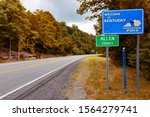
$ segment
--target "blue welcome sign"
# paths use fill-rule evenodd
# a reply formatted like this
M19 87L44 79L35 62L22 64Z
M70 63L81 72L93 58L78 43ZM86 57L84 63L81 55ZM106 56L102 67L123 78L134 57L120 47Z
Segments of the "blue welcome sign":
M125 10L104 10L102 13L102 33L105 34L143 34L144 32L144 10L142 9L127 9Z

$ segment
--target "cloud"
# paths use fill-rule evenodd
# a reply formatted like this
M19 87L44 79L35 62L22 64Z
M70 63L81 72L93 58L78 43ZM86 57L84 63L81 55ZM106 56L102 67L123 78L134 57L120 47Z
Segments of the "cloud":
M82 29L87 32L88 31L89 33L94 31L93 26L91 27L91 25L91 24L95 24L91 21L90 21L85 20L86 16L90 14L84 15L80 15L76 13L76 11L79 7L80 6L79 2L76 1L78 0L21 0L22 4L24 5L27 10L31 10L32 12L36 10L36 9L40 9L48 11L50 11L54 17L55 17L57 21L63 21L67 23L68 24L75 24L81 29ZM88 26L92 28L91 29L91 32L90 30L87 25L90 25ZM92 22L90 23L88 22Z
M69 25L71 28L74 23L77 27L78 26L79 29L83 31L88 32L90 34L91 34L95 35L95 31L93 27L94 23L95 24L97 23L93 21L94 22L89 22L91 21L87 22L71 22L67 23L68 27Z
M51 3L47 0L46 0L43 2L40 1L42 0L21 0L22 4L29 10L34 11L37 9L49 10L48 6L51 7L53 7L53 3Z
M79 7L79 3L75 0L21 0L24 6L28 9L32 11L35 11L37 9L41 9L46 10L51 12L58 21L64 21L68 22L75 21L80 21L85 19L85 16L82 16L76 13L76 11Z

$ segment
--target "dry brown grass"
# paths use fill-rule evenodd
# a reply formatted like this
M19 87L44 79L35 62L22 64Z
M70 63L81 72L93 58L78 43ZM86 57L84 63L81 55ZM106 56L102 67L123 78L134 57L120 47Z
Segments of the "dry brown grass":
M80 100L87 99L86 94L84 90L84 87L86 78L88 78L88 71L87 73L88 69L87 71L88 67L88 59L83 59L85 60L81 60L83 61L79 63L76 70L73 74L71 79L68 84L69 85L65 92L66 97L69 99L74 100L74 99L76 100Z
M123 72L122 67L118 67L114 65L110 60L109 65L109 91L106 91L106 62L106 58L94 56L90 57L88 57L84 59L81 63L85 63L80 65L78 72L81 68L82 70L86 63L87 65L88 63L87 76L85 74L85 81L84 88L87 94L88 99L94 99L101 100L101 99L105 100L109 99L110 100L118 100L122 99L131 100L145 100L150 99L150 82L146 81L143 76L141 72L140 77L140 89L139 93L136 93L136 74L135 69L127 67L127 93L125 94L123 90Z
M88 71L88 66L89 68L88 63L89 65L89 60L86 58L82 60L83 61L79 63L76 70L73 75L71 81L72 83L78 80L79 80L79 81L82 85L86 85L85 84L86 77L87 79L89 75L87 71Z

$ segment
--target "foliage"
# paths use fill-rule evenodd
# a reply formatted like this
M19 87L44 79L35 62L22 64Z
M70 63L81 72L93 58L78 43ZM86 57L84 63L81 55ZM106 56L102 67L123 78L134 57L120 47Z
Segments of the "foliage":
M76 0L81 4L78 10L76 11L81 15L85 13L90 12L93 14L87 18L92 19L96 18L97 20L97 24L94 26L97 33L97 34L101 34L102 30L102 18L101 14L102 10L109 9L109 10L128 9L134 9L143 8L144 10L144 35L141 35L141 41L140 45L141 49L141 59L140 57L141 63L141 70L145 71L146 73L146 77L150 78L150 73L149 75L150 69L149 70L150 64L150 23L150 0L109 0ZM119 36L120 40L120 46L116 48L110 48L110 57L115 60L116 60L121 63L122 57L122 47L126 47L127 51L127 58L128 64L133 66L134 68L135 66L136 42L136 38L138 38L134 35L121 35ZM102 48L98 50L102 51L100 52L105 52L105 48Z
M143 73L141 73L140 82L140 88L139 93L136 93L136 83L135 76L136 72L134 68L129 67L128 66L126 70L128 78L127 81L127 92L125 95L123 88L123 75L122 68L115 65L114 66L114 62L110 61L110 65L109 70L110 68L109 75L109 89L110 90L106 91L106 78L105 69L104 69L106 65L106 58L104 57L93 56L89 56L80 61L76 71L74 72L73 79L73 83L76 82L81 82L83 87L86 94L86 98L88 99L105 100L143 100L141 99L149 100L150 98L150 82L145 82L145 78L143 77Z
M19 0L1 0L0 3L0 45L2 49L9 49L9 44L7 44L11 41L12 50L19 51L25 51L31 53L36 53L40 55L41 53L50 54L68 55L79 54L86 54L91 53L91 50L95 49L95 40L93 35L90 35L78 29L78 27L74 25L72 27L68 27L65 22L60 22L56 21L52 14L50 12L41 10L36 10L35 12L27 11L26 10L22 5Z

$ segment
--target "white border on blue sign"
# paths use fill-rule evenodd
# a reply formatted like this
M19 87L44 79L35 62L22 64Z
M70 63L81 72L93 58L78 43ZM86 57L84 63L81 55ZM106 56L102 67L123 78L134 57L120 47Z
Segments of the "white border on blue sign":
M120 10L104 10L102 12L102 21L104 21L103 17L104 18L103 16L104 12L108 12L109 11L109 12L122 11L132 11L141 10L142 12L142 25L143 23L142 27L142 31L141 32L137 32L137 33L136 32L132 33L105 33L104 30L104 22L102 22L102 33L105 34L117 34L115 35L120 34L142 34L144 33L144 10L142 9L124 9Z

